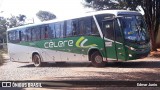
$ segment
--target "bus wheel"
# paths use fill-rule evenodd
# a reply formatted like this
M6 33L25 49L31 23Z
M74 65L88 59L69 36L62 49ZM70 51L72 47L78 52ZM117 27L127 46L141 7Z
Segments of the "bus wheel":
M32 60L34 64L34 66L39 67L42 65L41 59L39 55L38 54L34 54L32 58Z
M94 52L91 56L92 65L96 67L104 67L105 65L105 61L104 63L103 58L101 54L97 51L98 52Z

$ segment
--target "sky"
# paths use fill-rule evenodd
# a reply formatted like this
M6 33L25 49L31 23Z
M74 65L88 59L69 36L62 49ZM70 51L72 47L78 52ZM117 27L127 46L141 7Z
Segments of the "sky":
M35 22L39 22L39 21L36 16L36 13L40 10L50 11L51 12L57 16L58 18L62 17L66 17L68 16L80 14L86 12L91 11L91 9L85 8L84 8L82 4L83 0L0 0L0 16L9 17L12 15L14 15L23 14L27 16L27 19L31 19L34 18L35 20Z

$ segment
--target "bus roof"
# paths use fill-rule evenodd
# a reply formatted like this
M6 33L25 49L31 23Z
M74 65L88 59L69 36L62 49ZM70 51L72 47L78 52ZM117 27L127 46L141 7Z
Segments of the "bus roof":
M54 22L62 21L70 19L80 18L83 17L96 15L101 14L112 14L116 16L120 14L131 14L142 15L140 13L136 11L122 10L104 10L100 11L95 11L79 14L81 15L75 16L74 15L71 17L63 18L59 19L61 18L55 18L57 19L47 21L34 24L30 24L22 26L11 28L6 31L11 31L12 30L24 28L34 26L48 24Z

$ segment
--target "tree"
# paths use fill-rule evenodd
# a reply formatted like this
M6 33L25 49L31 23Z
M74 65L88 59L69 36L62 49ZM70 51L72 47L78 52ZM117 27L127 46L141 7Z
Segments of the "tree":
M11 17L9 18L7 18L7 24L8 28L11 28L21 26L25 24L26 15L19 14L18 16L11 15Z
M40 10L40 11L36 13L36 15L40 20L40 21L44 22L42 21L46 21L51 20L56 18L56 16L50 12L48 11L44 11Z
M6 32L7 28L6 23L7 22L5 18L4 17L0 17L0 42L1 42L6 39Z
M116 0L118 1L113 0L115 1L111 0L84 0L87 2L83 4L85 7L94 8L92 9L98 10L111 9L122 9L125 8L123 9L127 8L124 6L127 6L125 2L122 2L122 0Z
M143 1L141 0L85 0L85 3L83 5L86 7L92 8L96 10L113 9L126 9L135 10L137 6L142 4Z
M157 51L156 42L156 36L157 38L160 22L160 1L158 0L143 0L142 7L144 9L146 22L147 22L148 29L150 34L152 47L152 51Z
M26 17L25 15L20 14L17 16L10 15L12 16L9 18L0 17L0 41L1 43L4 39L6 42L6 30L9 28L20 26L24 25L24 24Z
M148 28L149 33L151 38L152 51L156 51L157 50L156 43L156 39L159 28L160 22L160 0L85 0L84 6L87 7L92 8L96 10L111 9L123 9L136 10L137 6L141 6L143 9L145 13L145 18Z
M24 22L26 18L26 15L19 14L19 16L17 16L17 17L20 22Z

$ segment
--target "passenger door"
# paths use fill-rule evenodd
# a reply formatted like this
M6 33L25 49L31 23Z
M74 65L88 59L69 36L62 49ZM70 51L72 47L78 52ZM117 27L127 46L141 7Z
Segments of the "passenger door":
M106 54L107 54L106 56L107 60L116 60L120 59L124 60L125 58L125 51L123 41L123 35L120 30L121 30L119 27L119 26L116 20L114 19L110 19L112 20L108 20L102 21L103 35L104 42Z
M105 50L107 55L105 56L107 56L107 60L117 60L116 52L115 43L115 32L113 26L114 28L114 21L112 20L106 20L102 22L103 33L103 37L105 45Z
M115 43L117 55L118 60L126 60L126 57L127 53L126 55L125 45L123 33L122 29L119 24L120 24L119 20L117 19L115 19L114 22L115 38ZM118 22L119 22L119 23L118 24Z

